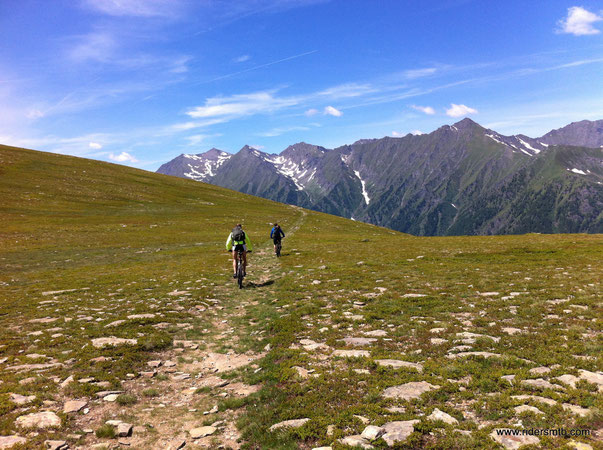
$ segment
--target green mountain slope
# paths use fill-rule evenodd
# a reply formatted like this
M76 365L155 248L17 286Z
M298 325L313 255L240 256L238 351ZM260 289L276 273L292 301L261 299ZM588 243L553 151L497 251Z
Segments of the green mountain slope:
M389 429L404 425L405 434L386 433L370 442L376 448L387 448L390 443L408 448L497 448L495 429L508 428L563 428L597 429L600 423L601 322L599 305L603 243L602 235L531 235L422 238L262 199L202 183L84 159L0 146L0 439L22 438L24 448L44 448L48 439L66 441L72 448L123 445L132 448L202 447L295 449L328 446L346 448L340 440L361 434L368 424ZM231 276L231 258L223 249L226 236L235 222L242 222L254 243L245 289L237 289ZM287 235L280 260L274 257L268 235L272 221L279 221ZM275 424L292 419L306 419L301 427L270 431ZM117 437L118 425L108 419L135 425L132 435ZM59 422L46 430L34 414L43 412ZM553 448L565 444L561 438L539 437L541 445ZM397 395L418 385L428 390L412 399ZM74 399L85 404L71 413ZM459 185L471 186L474 180L459 180ZM572 148L558 156L571 159ZM590 436L575 438L594 445Z

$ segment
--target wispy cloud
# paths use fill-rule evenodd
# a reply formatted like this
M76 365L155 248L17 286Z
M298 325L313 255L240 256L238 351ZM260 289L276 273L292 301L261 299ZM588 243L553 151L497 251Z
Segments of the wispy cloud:
M249 72L267 67L285 62L316 53L319 51L317 50L310 51L280 59L263 64L258 65L244 70L234 72L216 77L212 79L204 81L193 83L194 84L200 84L209 83L225 79Z
M342 116L343 114L344 113L332 106L326 106L324 109L324 114L333 116L338 117Z
M452 103L450 108L446 110L446 114L451 117L459 117L478 113L478 111L463 104L456 104Z
M193 118L234 117L238 117L261 113L270 113L286 107L294 105L299 102L293 97L275 97L275 91L263 91L247 94L235 95L228 97L215 97L207 99L204 106L195 107L185 113Z
M247 61L251 59L251 56L246 54L238 57L233 60L233 61L237 63L241 63Z
M155 17L167 18L176 16L180 13L184 6L184 2L177 0L83 0L82 5L88 9L112 16L129 16L146 18Z
M425 106L411 105L412 108L416 110L420 111L428 115L434 115L435 113L435 109L429 106Z
M288 127L278 127L273 129L266 132L260 133L257 135L264 137L273 137L278 136L294 131L306 131L311 129L305 126L290 126Z
M435 74L437 70L436 68L424 68L422 69L416 69L408 70L404 72L404 76L408 79L413 79L425 77Z
M130 154L126 152L121 152L120 154L116 155L112 153L108 156L110 160L117 162L130 162L135 163L139 161L136 158Z
M317 115L319 112L319 110L314 108L313 108L306 110L304 113L305 116L311 117Z
M603 17L578 6L575 6L568 8L568 12L567 17L559 21L557 32L571 34L578 36L599 34L600 30L594 27L595 23L603 20Z
M89 148L91 148L97 150L101 149L102 148L102 144L95 142L91 142L88 144Z

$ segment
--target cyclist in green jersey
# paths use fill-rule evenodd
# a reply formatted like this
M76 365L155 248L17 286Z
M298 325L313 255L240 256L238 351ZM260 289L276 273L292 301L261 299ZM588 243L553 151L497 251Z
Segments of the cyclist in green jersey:
M236 278L237 252L242 250L243 266L244 274L246 274L247 258L247 253L252 251L252 244L247 234L243 230L241 224L237 224L233 229L226 242L226 247L227 251L232 251L233 261L233 278Z

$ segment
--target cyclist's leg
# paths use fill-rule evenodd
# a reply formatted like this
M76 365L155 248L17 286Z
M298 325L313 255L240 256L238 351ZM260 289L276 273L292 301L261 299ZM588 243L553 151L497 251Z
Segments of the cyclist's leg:
M243 269L245 274L246 274L247 258L247 252L246 250L242 252L243 264Z
M237 268L237 253L233 247L232 253L233 259L233 274L235 274L236 276Z

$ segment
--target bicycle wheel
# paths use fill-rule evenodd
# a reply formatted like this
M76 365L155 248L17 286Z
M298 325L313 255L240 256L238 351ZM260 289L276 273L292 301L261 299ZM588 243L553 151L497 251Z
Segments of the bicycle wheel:
M240 289L242 289L243 285L244 271L242 261L239 260L237 268L237 280L239 288Z

